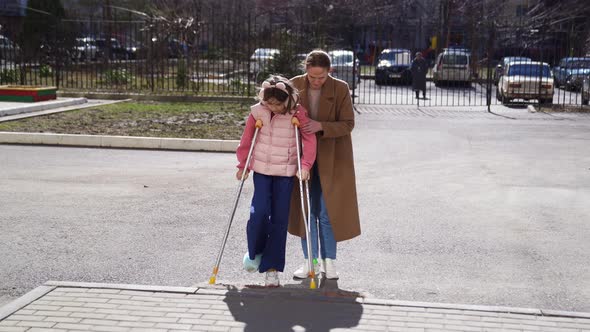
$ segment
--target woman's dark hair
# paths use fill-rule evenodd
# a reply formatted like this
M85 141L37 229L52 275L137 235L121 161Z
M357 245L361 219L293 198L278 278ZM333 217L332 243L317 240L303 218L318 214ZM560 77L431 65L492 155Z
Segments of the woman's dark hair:
M321 50L317 49L319 50L314 50L310 52L307 56L305 64L306 64L306 68L311 67L320 67L329 70L331 66L331 61L329 56L325 51Z
M271 86L263 89L260 95L260 99L263 101L267 101L273 98L280 102L285 103L286 108L288 111L293 109L297 105L298 97L298 91L287 78L277 75L273 75L264 81L269 82ZM279 83L283 83L288 93L274 86Z

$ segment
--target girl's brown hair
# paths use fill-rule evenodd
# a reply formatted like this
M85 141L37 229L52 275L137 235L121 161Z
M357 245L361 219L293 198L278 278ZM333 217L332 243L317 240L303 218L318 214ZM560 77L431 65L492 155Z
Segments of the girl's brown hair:
M264 81L270 83L270 87L262 89L259 95L259 99L263 101L267 101L273 98L280 102L284 103L288 112L293 109L297 106L298 98L298 91L288 79L282 76L278 75L273 75ZM287 92L274 86L279 83L284 83Z

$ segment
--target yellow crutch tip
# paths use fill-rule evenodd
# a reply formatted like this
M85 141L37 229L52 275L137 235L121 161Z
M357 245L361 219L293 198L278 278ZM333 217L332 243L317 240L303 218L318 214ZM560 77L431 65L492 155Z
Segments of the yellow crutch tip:
M215 276L211 276L213 277L210 277L209 282L209 284L215 284L216 280Z
M316 289L316 283L314 279L311 279L310 285L310 289Z

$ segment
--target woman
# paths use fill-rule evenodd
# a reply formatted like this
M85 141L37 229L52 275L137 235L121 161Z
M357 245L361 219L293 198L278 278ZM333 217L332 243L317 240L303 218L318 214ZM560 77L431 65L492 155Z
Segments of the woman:
M349 87L344 81L332 78L329 74L331 64L329 55L321 50L314 50L306 57L306 74L292 78L293 85L300 91L300 103L308 110L311 120L301 127L302 133L315 133L317 138L317 152L316 161L311 170L311 186L310 190L311 210L311 236L312 258L318 258L318 232L317 225L319 225L319 239L321 250L322 266L326 279L338 279L339 277L335 266L337 243L360 235L360 227L356 189L351 132L354 126L354 114ZM301 237L304 257L308 257L298 184L296 183L291 199L289 229L290 233ZM295 278L306 278L309 274L308 265L304 262L303 266L293 273ZM321 270L319 264L314 267L317 273Z
M411 64L412 82L413 89L416 95L416 99L419 99L419 92L422 91L423 99L426 99L426 77L428 70L428 65L426 61L422 56L422 52L417 52L414 59Z

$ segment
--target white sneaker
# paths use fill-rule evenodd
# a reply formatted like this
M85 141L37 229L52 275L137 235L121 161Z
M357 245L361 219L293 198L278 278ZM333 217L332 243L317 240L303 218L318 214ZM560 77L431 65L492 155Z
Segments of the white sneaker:
M277 271L268 271L266 272L265 281L265 286L268 287L279 287L280 285L278 273Z
M305 260L303 265L293 273L294 278L301 279L305 279L309 277L309 271L308 264L309 264L307 260ZM319 262L316 264L314 264L314 271L316 276L321 272L321 268Z
M327 259L323 260L323 266L326 279L334 280L339 279L339 276L335 266L335 260L331 259Z

